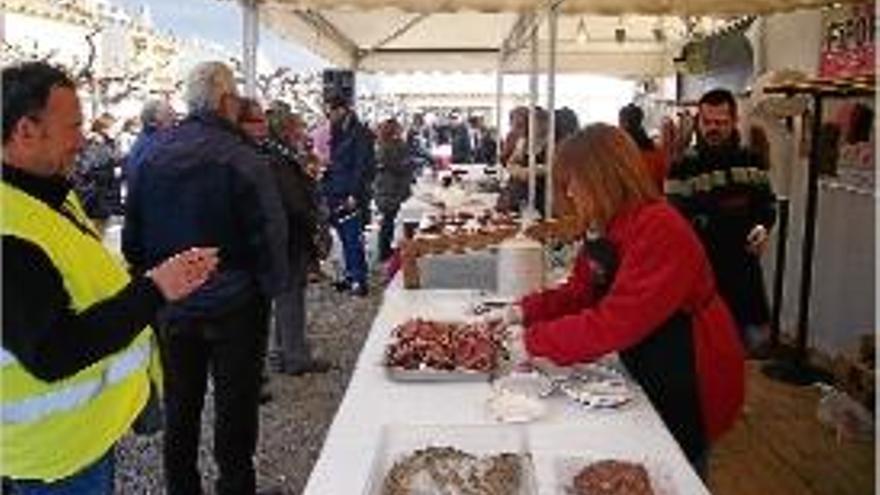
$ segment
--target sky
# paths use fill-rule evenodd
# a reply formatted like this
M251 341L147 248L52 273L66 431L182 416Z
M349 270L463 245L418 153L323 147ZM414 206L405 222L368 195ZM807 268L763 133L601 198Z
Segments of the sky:
M133 13L144 7L148 8L155 27L164 31L169 31L179 37L188 38L201 38L224 46L236 53L241 52L242 22L241 8L235 0L110 0L110 3L118 5ZM278 66L288 66L297 71L321 68L326 64L319 58L298 45L283 40L264 26L260 28L260 54Z

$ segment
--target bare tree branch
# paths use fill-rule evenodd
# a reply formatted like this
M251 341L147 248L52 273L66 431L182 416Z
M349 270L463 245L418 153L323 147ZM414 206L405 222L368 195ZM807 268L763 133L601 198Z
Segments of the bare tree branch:
M76 79L81 82L91 82L94 77L94 66L97 56L97 48L94 38L102 31L102 27L95 25L89 33L84 36L89 48L88 56L83 66L76 75Z

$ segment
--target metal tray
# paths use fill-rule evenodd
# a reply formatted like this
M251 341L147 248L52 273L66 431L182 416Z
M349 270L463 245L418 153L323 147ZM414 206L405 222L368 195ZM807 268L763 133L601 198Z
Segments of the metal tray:
M402 382L482 382L489 381L494 374L490 372L474 371L465 369L451 370L442 370L426 367L415 369L409 369L398 367L385 365L386 373L391 380Z

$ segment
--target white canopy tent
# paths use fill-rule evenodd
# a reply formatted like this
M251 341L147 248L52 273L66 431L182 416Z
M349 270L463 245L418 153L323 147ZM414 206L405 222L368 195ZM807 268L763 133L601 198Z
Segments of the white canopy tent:
M301 11L279 3L260 4L260 14L264 23L285 38L297 42L339 66L379 72L426 71L489 72L497 70L499 50L506 40L511 47L521 46L532 16L528 14L475 12L441 13L410 13L392 9L361 12L345 9L313 10ZM579 15L559 15L558 32L557 70L564 72L600 72L607 75L632 76L667 74L673 72L672 59L685 40L689 29L684 20L679 17L634 15L619 16ZM725 19L705 17L690 27L698 32L712 32L724 26ZM529 72L529 56L521 52L519 57L511 57L504 66L510 72ZM548 46L549 32L547 23L540 23L539 39L543 48ZM541 61L549 58L546 47L541 53Z
M830 2L820 0L567 0L561 3L561 12L569 14L593 14L614 15L639 13L657 15L674 15L761 14L824 6ZM541 0L268 0L267 3L285 4L300 9L315 9L344 8L364 11L385 8L394 8L407 12L426 12L430 13L470 11L483 12L531 12L541 4Z
M672 59L689 35L715 32L736 16L818 7L829 4L832 0L342 0L257 0L262 22L283 37L306 47L337 66L366 71L388 72L407 71L493 71L497 69L499 49L507 42L509 47L521 47L530 27L538 24L541 47L548 47L549 30L545 14L550 6L558 10L557 72L594 72L622 76L659 75L673 72ZM504 63L508 72L528 72L530 68L528 53ZM543 49L538 61L549 59L549 53Z

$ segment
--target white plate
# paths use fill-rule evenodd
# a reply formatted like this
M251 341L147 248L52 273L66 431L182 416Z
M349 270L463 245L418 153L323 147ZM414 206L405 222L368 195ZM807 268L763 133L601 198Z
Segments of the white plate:
M553 370L548 373L552 380L565 395L587 409L609 409L618 408L627 404L635 398L634 386L624 374L613 367L602 363L591 363L567 369L560 368Z

